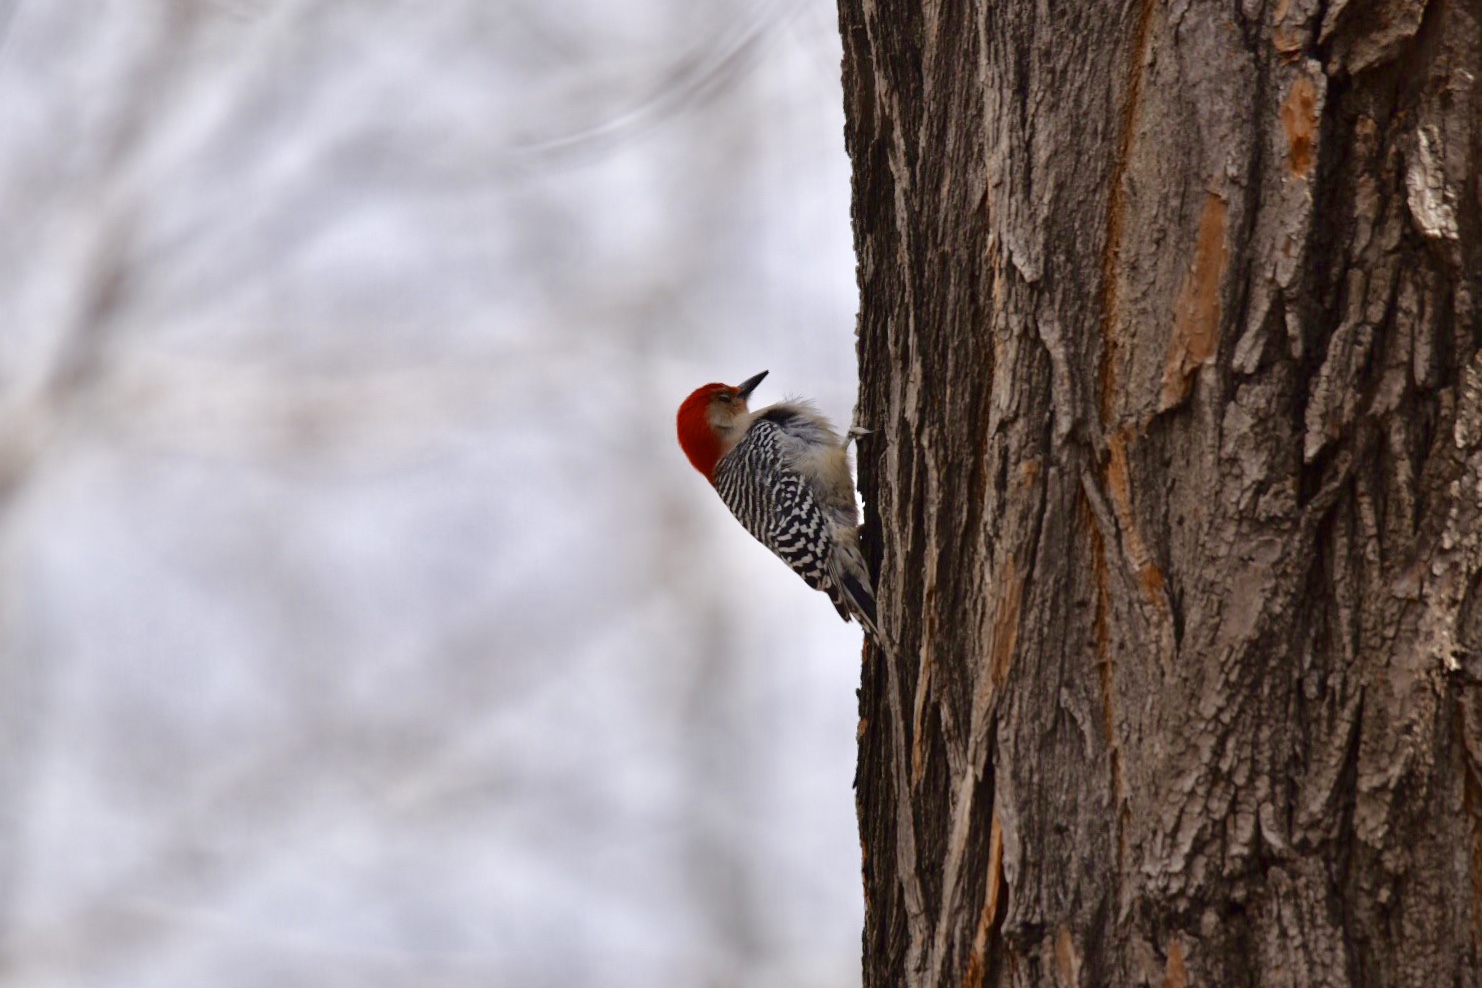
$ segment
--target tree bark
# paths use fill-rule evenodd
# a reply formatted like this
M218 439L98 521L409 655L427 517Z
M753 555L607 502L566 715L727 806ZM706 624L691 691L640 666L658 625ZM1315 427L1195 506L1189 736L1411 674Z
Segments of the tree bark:
M887 647L870 647L863 675L858 791L866 899L865 986L1478 985L1482 912L1482 374L1477 310L1482 264L1476 160L1481 146L1482 4L1457 0L925 2L839 0L860 291L860 476Z

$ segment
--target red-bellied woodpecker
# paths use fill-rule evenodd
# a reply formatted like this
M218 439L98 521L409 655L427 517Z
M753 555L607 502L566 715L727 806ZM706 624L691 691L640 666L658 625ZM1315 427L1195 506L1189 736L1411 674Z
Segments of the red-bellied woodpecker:
M768 372L764 371L736 386L712 383L695 390L680 406L677 417L678 441L693 466L708 479L743 526L784 561L812 587L827 593L843 619L856 618L871 636L879 641L870 578L858 544L858 510L844 443L827 420L809 402L784 401L751 413L746 400Z

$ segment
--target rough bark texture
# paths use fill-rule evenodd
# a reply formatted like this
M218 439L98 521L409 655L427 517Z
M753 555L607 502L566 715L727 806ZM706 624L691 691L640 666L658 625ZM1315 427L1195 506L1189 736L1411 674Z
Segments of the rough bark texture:
M866 986L1095 985L1477 985L1482 921L1482 364L1476 306L1482 282L1476 160L1481 147L1482 3L1461 0L924 2L841 0L846 110L861 291L861 480L883 624L894 647L869 650L863 679L858 790L866 896Z

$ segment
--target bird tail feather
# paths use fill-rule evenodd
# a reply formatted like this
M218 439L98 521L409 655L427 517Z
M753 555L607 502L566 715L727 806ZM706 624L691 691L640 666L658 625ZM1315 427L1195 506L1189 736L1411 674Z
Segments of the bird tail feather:
M877 623L875 599L868 585L851 574L845 574L842 580L843 592L849 611L873 638L880 639Z

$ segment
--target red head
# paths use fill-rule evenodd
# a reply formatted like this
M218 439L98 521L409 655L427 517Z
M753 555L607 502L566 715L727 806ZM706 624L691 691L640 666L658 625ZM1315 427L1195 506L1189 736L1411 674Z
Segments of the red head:
M768 372L764 371L733 387L718 383L704 385L690 394L680 406L677 417L677 432L680 445L693 466L713 483L716 463L741 439L749 418L747 399Z

